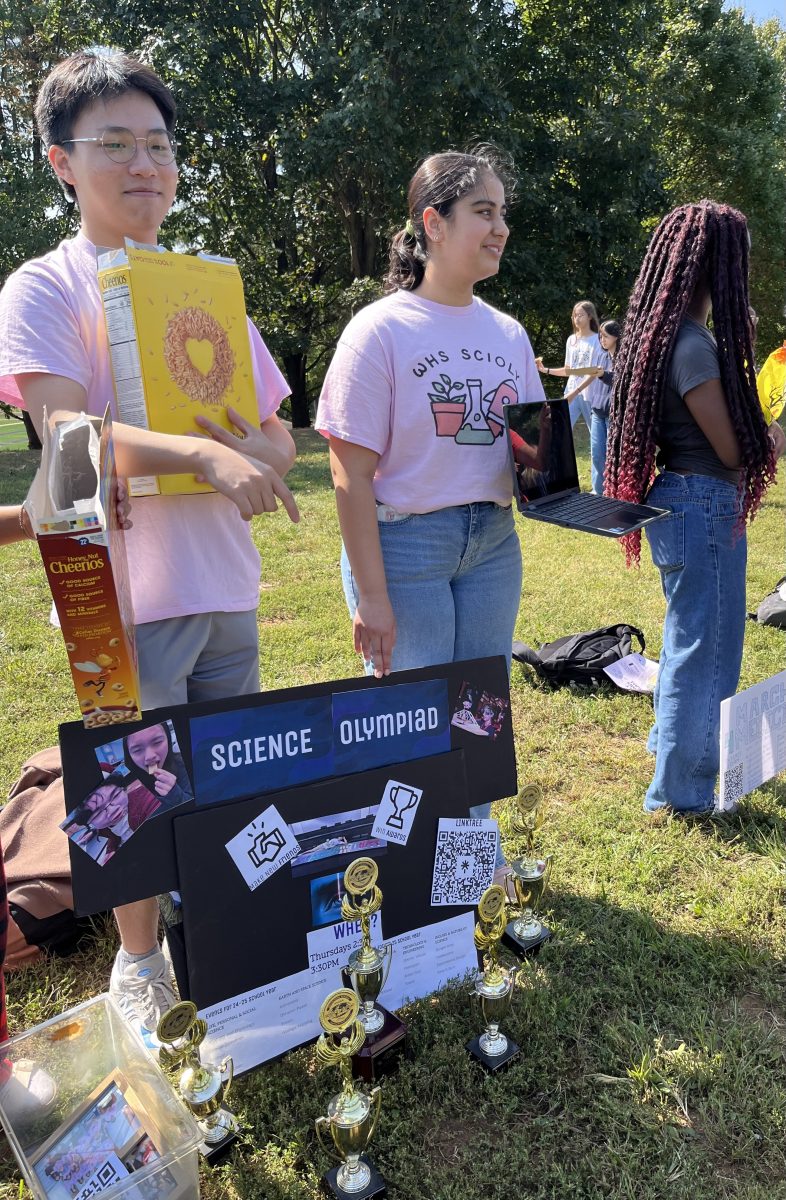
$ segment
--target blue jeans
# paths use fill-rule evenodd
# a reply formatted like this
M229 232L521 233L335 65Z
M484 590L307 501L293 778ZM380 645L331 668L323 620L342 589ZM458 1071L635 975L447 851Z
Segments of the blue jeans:
M404 514L392 521L378 522L388 593L396 621L397 635L392 657L392 670L403 670L486 656L504 654L510 669L513 632L520 601L522 573L520 548L512 508L484 502L447 508L424 514ZM350 615L354 617L358 594L346 553L342 548L342 580Z
M643 804L650 813L664 807L684 812L700 813L711 810L719 760L720 702L736 692L740 673L746 615L745 596L747 547L745 534L738 524L740 506L736 485L710 477L663 472L656 477L647 502L672 512L645 529L667 603L659 674L654 696L655 721L646 746L656 757L655 772Z
M392 657L392 670L403 670L480 657L504 655L510 672L513 633L521 595L522 571L520 547L512 510L488 501L443 509L425 514L407 514L394 521L378 522L388 593L396 620L397 636ZM354 617L358 595L346 552L342 546L342 579L350 615ZM483 804L469 810L474 817L489 818L491 805ZM497 866L504 861L498 848ZM373 669L366 663L367 674Z
M603 495L606 455L608 416L593 409L591 415L590 434L592 491L597 495Z
M591 417L592 411L586 390L569 403L571 426L572 430L580 416L583 417L589 431L591 428ZM575 381L576 377L571 378L571 386L575 388Z

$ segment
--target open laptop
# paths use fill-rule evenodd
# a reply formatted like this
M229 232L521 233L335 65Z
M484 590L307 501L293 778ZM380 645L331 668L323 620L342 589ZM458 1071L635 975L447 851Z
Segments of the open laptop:
M523 516L578 530L616 538L633 532L667 514L669 510L598 496L580 491L577 464L567 399L553 401L505 405L503 409L511 468L514 478L514 495L519 511Z

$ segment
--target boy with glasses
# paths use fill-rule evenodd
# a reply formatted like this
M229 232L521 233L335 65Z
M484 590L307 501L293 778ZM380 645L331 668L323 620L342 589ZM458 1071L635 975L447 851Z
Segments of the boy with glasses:
M12 274L0 295L0 399L26 407L40 433L43 414L85 412L99 418L108 404L116 412L103 311L97 281L96 248L122 248L125 237L155 245L159 227L174 202L178 175L173 132L176 110L172 94L151 69L128 55L81 52L60 63L44 81L36 105L36 121L52 167L68 198L79 204L80 233ZM192 473L214 486L214 494L136 498L126 540L138 645L143 708L243 694L259 690L256 612L259 598L259 560L247 523L255 513L274 511L279 498L293 521L299 520L296 504L282 478L294 462L294 442L275 414L289 388L253 325L248 322L260 427L253 431L254 460L215 440L158 434L117 423L113 424L118 470L124 476ZM160 1013L174 1002L168 968L158 943L158 906L153 898L115 910L122 943L113 970L109 989L129 1019L144 1031L153 1032Z

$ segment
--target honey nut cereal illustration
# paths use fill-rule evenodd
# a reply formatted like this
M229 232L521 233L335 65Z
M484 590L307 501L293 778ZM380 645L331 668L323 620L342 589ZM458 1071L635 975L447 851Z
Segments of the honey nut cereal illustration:
M199 308L192 307L179 310L168 322L164 340L164 355L167 367L174 381L191 399L200 403L218 405L231 382L235 367L235 357L224 329L212 315ZM188 340L209 342L212 348L213 360L209 370L204 374L192 361L188 353L187 344Z

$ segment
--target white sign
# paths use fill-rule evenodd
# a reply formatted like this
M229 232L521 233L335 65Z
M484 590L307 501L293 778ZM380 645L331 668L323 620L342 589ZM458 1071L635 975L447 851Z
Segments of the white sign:
M654 690L657 679L659 664L636 651L603 668L604 672L609 676L618 687L625 691L651 694Z
M286 863L300 853L300 847L289 826L283 819L274 805L270 805L257 817L226 844L226 848L252 892Z
M200 1016L208 1022L209 1030L204 1053L205 1060L219 1061L229 1053L233 1056L235 1070L238 1075L317 1036L321 1031L318 1020L319 1009L326 996L339 985L330 969L314 976L308 969L289 977L250 991L200 1011ZM392 940L392 965L380 1001L387 1009L398 1009L405 1003L429 995L451 981L477 972L477 954L473 942L474 914L466 913L402 934Z
M497 822L492 819L460 818L439 818L432 886L431 906L477 904L482 894L493 882L499 834Z
M413 825L423 790L390 779L387 784L379 806L372 831L372 836L401 845L406 845Z
M721 703L720 758L720 795L722 803L737 800L786 769L786 671L782 671L772 677L743 691Z
M334 987L343 987L339 972L347 964L350 954L361 945L362 938L360 921L343 921L326 927L310 931L307 936L309 963L309 973L315 977L324 977L326 973L330 973L334 979ZM382 931L381 912L377 911L372 916L370 922L370 931L372 944L379 945L383 937Z

